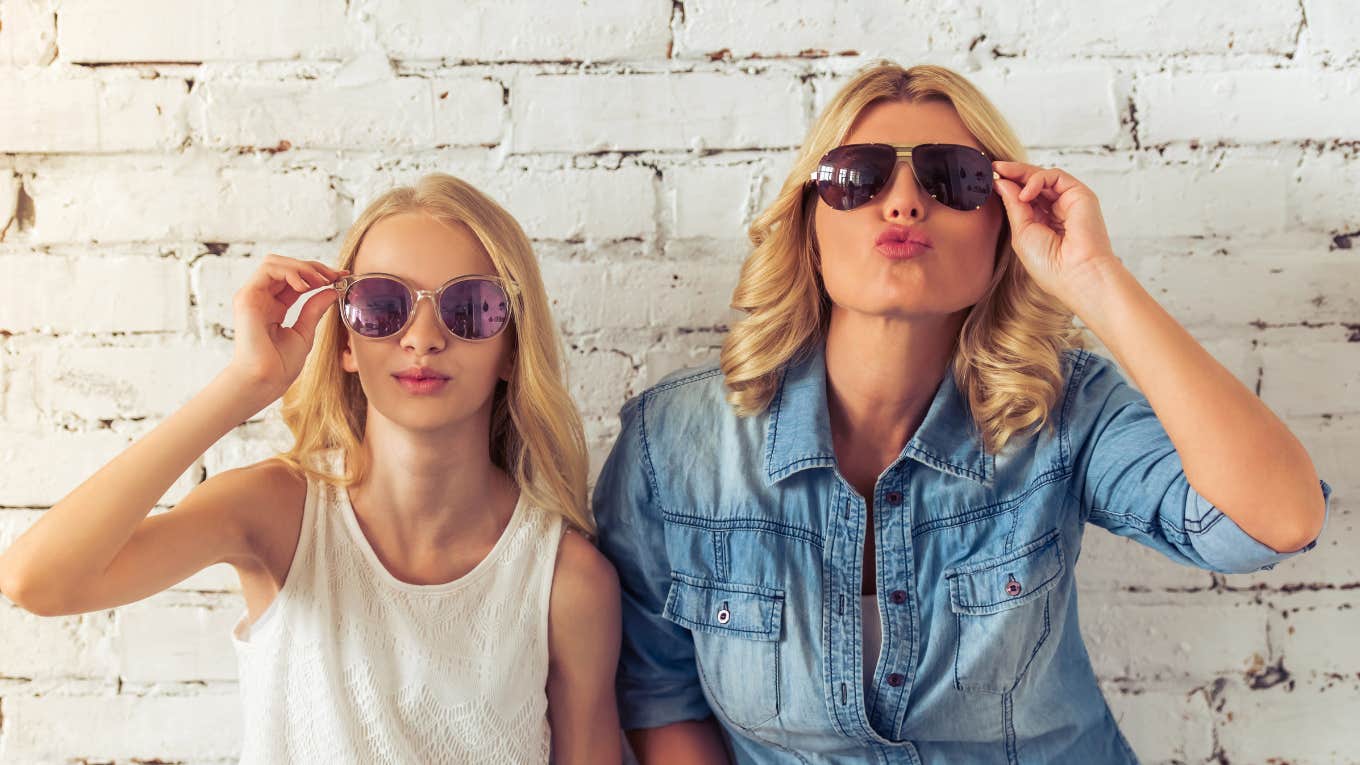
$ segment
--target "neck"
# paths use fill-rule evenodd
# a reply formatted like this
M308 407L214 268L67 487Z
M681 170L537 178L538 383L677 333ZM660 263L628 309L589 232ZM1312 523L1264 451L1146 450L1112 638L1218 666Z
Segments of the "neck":
M370 468L361 483L350 488L350 500L366 529L378 537L393 542L398 549L418 550L442 547L455 540L499 536L513 508L516 491L513 480L491 462L489 442L490 405L445 428L423 431L402 427L385 418L370 406L363 444Z
M838 457L844 463L846 455L854 455L859 462L869 461L881 469L895 459L918 428L953 357L956 339L965 313L907 319L889 319L833 308L826 343L827 398L831 429Z

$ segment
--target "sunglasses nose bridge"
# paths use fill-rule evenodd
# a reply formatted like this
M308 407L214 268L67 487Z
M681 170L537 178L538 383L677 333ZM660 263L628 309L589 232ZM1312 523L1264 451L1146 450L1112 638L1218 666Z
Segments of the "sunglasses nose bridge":
M935 198L929 192L921 180L911 159L911 151L898 149L893 169L877 196L885 203L896 191L896 184L900 175L904 172L909 179L913 193L926 198ZM924 212L924 205L921 205L921 211Z
M433 321L442 331L446 329L440 310L438 290L424 290L411 288L410 292L412 299L410 311L406 324L398 333L403 335L412 331L420 320L420 303L428 297L431 311L430 315Z

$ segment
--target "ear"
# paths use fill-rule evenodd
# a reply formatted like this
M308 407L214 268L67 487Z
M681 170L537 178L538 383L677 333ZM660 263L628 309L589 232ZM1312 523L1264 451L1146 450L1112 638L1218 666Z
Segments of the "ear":
M352 348L352 342L347 333L345 334L345 346L342 350L341 357L341 365L345 372L358 373L357 365Z
M499 379L508 383L515 370L517 362L517 348L511 347L505 354L499 368L498 373Z

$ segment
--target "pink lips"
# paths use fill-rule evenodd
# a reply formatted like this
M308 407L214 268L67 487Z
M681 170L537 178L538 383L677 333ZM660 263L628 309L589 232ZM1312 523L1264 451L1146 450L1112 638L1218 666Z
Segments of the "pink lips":
M875 250L889 259L898 260L903 260L917 257L930 249L931 245L929 238L922 232L915 230L911 227L893 225L883 230L875 240Z
M412 366L393 375L400 385L409 393L420 395L435 393L442 389L448 382L448 376L427 367Z

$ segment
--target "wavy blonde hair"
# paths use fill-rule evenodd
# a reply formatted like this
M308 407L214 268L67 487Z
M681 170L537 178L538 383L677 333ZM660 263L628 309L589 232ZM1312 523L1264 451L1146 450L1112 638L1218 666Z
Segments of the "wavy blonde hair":
M489 437L491 460L513 478L529 503L560 514L580 530L593 535L595 527L586 498L587 456L581 418L566 386L563 350L530 241L514 218L498 204L466 182L446 174L434 173L422 177L414 186L393 188L373 201L350 228L340 251L337 267L352 270L362 240L374 224L398 213L423 212L446 224L466 224L485 248L498 275L518 285L518 294L512 298L511 340L515 362L509 380L498 383L494 393ZM278 457L296 472L347 487L362 480L369 467L362 448L368 403L357 374L345 373L340 364L348 333L337 310L329 310L318 327L313 348L300 375L283 396L282 417L296 439L292 448ZM333 475L317 469L316 457L329 450L342 449L346 458L345 475Z
M724 342L720 360L731 405L740 417L763 413L778 388L782 370L826 338L830 301L821 279L813 231L815 197L805 183L823 154L843 142L859 115L880 101L943 101L951 104L968 130L994 159L1024 161L1026 152L995 106L964 77L945 67L923 65L908 69L882 62L860 72L840 90L814 123L775 201L754 222L748 231L753 250L743 265L731 306L748 314L733 325ZM1042 429L1049 419L1063 386L1062 351L1085 344L1071 312L1035 284L1011 247L1009 224L1004 222L997 241L994 275L982 299L971 308L961 328L952 362L956 383L969 404L972 416L988 453L998 453L1014 434Z

